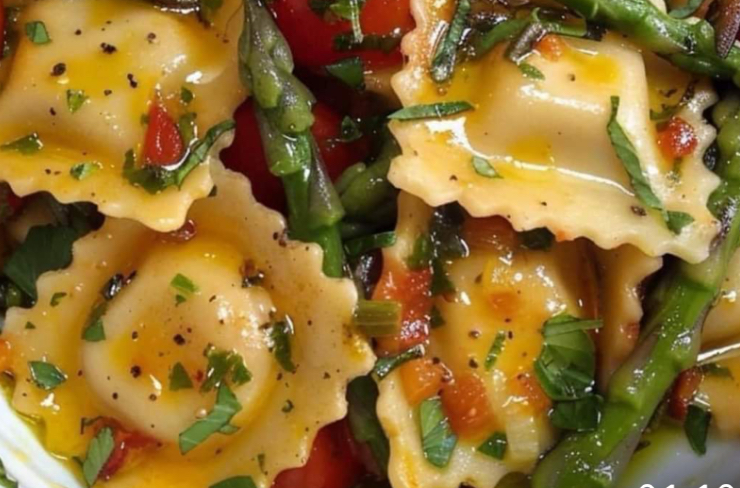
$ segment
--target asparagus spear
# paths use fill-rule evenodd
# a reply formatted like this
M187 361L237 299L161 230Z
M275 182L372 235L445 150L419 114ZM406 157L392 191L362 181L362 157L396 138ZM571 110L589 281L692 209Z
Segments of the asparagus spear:
M720 160L717 172L723 182L710 198L709 208L722 225L722 229L707 260L698 264L676 263L656 289L648 304L649 314L636 349L612 379L608 389L601 422L595 432L570 434L540 462L533 476L533 488L603 488L612 486L622 473L653 413L680 372L694 365L700 345L700 333L705 318L719 292L729 261L737 248L740 237L740 127L740 98L734 96L724 100L714 108L714 119L720 129L717 141L720 149Z
M671 17L658 9L648 0L556 0L561 4L570 8L590 21L598 22L627 35L646 48L666 58L679 67L696 73L724 79L730 79L740 87L740 48L733 47L725 58L718 55L715 46L715 31L707 21L703 20L693 23Z
M244 26L239 42L240 75L243 83L252 90L262 141L271 171L282 179L286 191L289 214L289 231L292 238L320 244L324 251L323 270L329 276L341 276L343 272L344 256L338 224L344 214L341 202L326 172L325 166L310 130L314 120L311 110L314 100L310 92L293 74L294 65L289 47L270 14L260 0L244 0Z

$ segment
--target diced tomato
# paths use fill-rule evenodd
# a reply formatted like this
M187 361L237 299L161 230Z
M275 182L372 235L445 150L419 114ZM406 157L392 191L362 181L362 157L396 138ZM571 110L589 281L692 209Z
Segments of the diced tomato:
M308 461L303 467L287 470L279 474L271 488L351 488L358 482L364 471L361 463L353 454L353 444L343 420L323 428L317 433Z
M182 140L177 125L161 104L155 101L151 105L148 116L148 123L144 146L144 159L147 164L156 165L167 165L175 163L182 157L184 148Z
M99 479L104 480L109 480L124 467L133 451L142 451L160 446L157 440L134 431L128 431L116 420L108 418L103 418L98 422L99 428L108 427L112 429L114 438L114 447L112 452L99 474Z
M494 419L485 386L480 378L472 372L468 372L461 375L456 375L453 382L444 387L441 397L444 409L450 421L451 426L454 432L463 437L473 437L489 430Z
M415 406L422 401L435 395L439 392L443 385L443 381L448 373L443 365L428 358L421 358L404 363L399 369L406 399L410 404Z
M531 408L534 413L541 413L550 409L552 405L551 401L540 385L538 380L532 374L526 373L522 373L510 378L508 382L509 389L512 395L526 402L527 407Z
M687 122L678 116L672 116L667 123L659 127L657 138L658 145L665 156L671 160L683 157L689 155L696 149L698 142L694 128Z
M384 263L383 272L374 292L373 299L380 300L396 300L402 304L402 324L401 331L397 336L378 338L378 351L382 353L397 353L424 342L429 338L430 313L433 303L431 293L432 270L430 268L418 270L409 270L403 264L387 260Z
M553 34L548 34L539 41L536 46L536 50L546 59L550 61L557 61L562 55L566 46L560 36Z
M267 206L280 211L285 211L285 197L282 183L279 178L270 173L264 153L258 124L254 112L253 101L250 99L240 106L235 114L236 130L234 143L221 154L226 167L246 175L252 183L252 190L257 200ZM313 108L315 120L312 130L330 176L334 179L340 175L346 167L359 161L364 157L363 146L360 142L348 144L338 141L342 118L327 106L319 101Z
M696 395L703 379L702 373L696 368L692 368L681 373L675 383L669 399L669 412L672 417L683 422L687 414L689 406Z
M399 47L387 53L379 50L347 51L339 51L335 49L335 38L340 35L351 32L351 25L349 21L339 19L329 11L323 15L311 10L311 0L276 0L269 5L276 17L277 24L288 41L297 64L305 67L316 68L331 64L349 56L359 55L369 67L375 68L402 64L402 58ZM412 29L414 24L411 14L408 0L366 0L361 12L360 23L364 34L385 35L401 35Z
M12 355L11 357L12 352L10 343L4 340L0 339L0 374L6 371L11 367Z
M518 243L518 237L511 225L505 218L497 216L484 218L466 218L463 225L463 237L466 242L471 248L482 250L496 250L500 252L506 252L514 248Z

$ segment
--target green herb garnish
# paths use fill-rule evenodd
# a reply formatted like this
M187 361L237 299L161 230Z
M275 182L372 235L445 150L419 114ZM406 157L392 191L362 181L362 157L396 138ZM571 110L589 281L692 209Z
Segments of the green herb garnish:
M561 429L579 432L590 432L597 428L600 421L603 401L601 397L595 394L591 394L580 399L572 401L556 402L550 414L550 420L554 426Z
M39 388L46 390L52 390L54 389L66 381L67 375L56 366L48 362L36 361L28 362L32 379Z
M706 442L708 435L708 431L711 420L711 414L709 410L703 406L698 404L689 405L686 418L684 422L684 430L691 447L697 454L702 455L706 454L707 450Z
M367 444L381 472L387 472L390 453L389 442L381 425L376 412L376 406L379 393L377 385L371 376L364 376L355 379L349 383L347 391L348 409L348 420L353 436L358 442Z
M43 144L38 134L36 132L7 143L0 145L0 150L7 151L16 151L24 155L29 155L37 153L43 148Z
M438 119L449 116L454 115L474 109L473 105L464 101L457 101L453 102L445 102L423 105L417 105L403 108L389 115L388 118L394 120L407 121L434 118Z
M42 45L50 43L51 39L48 32L44 22L40 21L32 21L25 24L25 31L26 35L31 42L37 45Z
M82 466L83 476L88 486L92 487L98 480L101 472L108 461L115 448L115 442L113 432L110 427L103 427L92 440L88 448L87 454Z
M292 322L287 318L281 321L276 322L269 328L268 341L269 347L276 359L279 365L287 372L295 373L297 369L296 365L292 362L291 342L291 338L294 334L294 330Z
M18 483L15 481L10 479L1 459L0 461L0 487L5 488L18 488Z
M500 330L496 335L494 340L486 356L484 364L486 371L491 370L495 364L499 356L503 350L506 337L506 332Z
M50 302L50 307L55 307L59 305L60 301L67 296L67 292L57 292L52 295Z
M82 339L88 342L99 342L105 340L106 337L103 320L103 316L107 309L107 305L104 303L100 303L94 307L88 319L86 326L83 330Z
M191 103L194 99L194 95L192 91L187 88L188 87L183 86L181 89L180 96L180 100L186 105Z
M87 102L89 98L83 90L67 89L66 94L67 106L70 113L75 113Z
M394 231L386 232L365 236L348 241L344 244L346 254L352 257L361 255L373 250L392 246L396 243L397 237Z
M474 169L477 174L484 177L489 178L503 178L495 169L491 163L487 159L477 156L473 156L471 161Z
M545 76L539 69L532 65L528 63L524 62L519 62L517 65L519 69L525 77L531 79L540 81L545 80Z
M440 397L434 397L423 401L420 405L418 414L420 423L421 439L424 456L430 464L440 468L447 466L457 443L457 438L450 427L449 420L444 414Z
M218 349L214 347L210 347L203 353L209 361L206 370L205 379L200 389L201 393L206 393L221 385L224 380L229 376L233 385L240 386L250 381L252 377L251 373L246 366L241 355L233 351L229 351Z
M341 81L348 86L355 89L361 89L364 85L364 67L362 61L359 57L349 57L332 64L326 66L325 68L328 73Z
M438 83L442 83L447 81L452 78L456 63L458 50L461 44L464 33L468 22L467 18L471 8L470 0L458 0L455 12L443 38L438 45L432 60L430 73L433 80Z
M373 369L373 373L381 380L388 376L391 372L404 363L416 359L423 357L425 353L424 345L418 344L395 356L384 357L378 359Z
M176 391L186 389L192 389L194 385L190 376L184 366L179 362L177 362L172 369L169 376L169 387L170 391Z
M242 408L236 397L226 384L222 383L218 388L216 402L213 409L205 418L198 420L191 426L179 435L179 446L181 454L186 454L210 437L212 435L218 433L230 434L235 432L234 428L230 424L232 419Z
M252 478L248 476L237 476L235 477L229 478L210 486L210 488L257 488Z
M402 307L399 302L391 300L368 300L360 299L358 302L353 314L353 321L354 325L369 337L375 337L392 335L398 332L401 326L401 321Z
M506 433L500 432L496 432L480 445L477 449L477 451L488 456L499 460L503 460L508 444Z
M70 169L70 176L79 181L87 178L96 172L101 168L101 164L97 162L83 162L73 165Z

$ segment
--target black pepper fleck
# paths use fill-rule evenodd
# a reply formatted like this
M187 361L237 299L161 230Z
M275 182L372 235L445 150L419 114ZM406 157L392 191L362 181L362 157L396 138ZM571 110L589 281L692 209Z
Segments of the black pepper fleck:
M102 50L105 54L112 54L116 52L117 48L113 45L103 42L100 46Z
M51 75L56 77L61 76L65 73L67 68L65 63L60 62L54 65L51 72Z
M138 378L141 374L141 369L140 367L135 365L131 367L130 372L133 378Z
M137 81L132 73L128 73L130 74L127 74L127 78L132 89L133 88L137 88L138 86L138 81Z
M178 334L173 337L174 342L179 346L181 346L185 344L186 342L185 338L180 334Z

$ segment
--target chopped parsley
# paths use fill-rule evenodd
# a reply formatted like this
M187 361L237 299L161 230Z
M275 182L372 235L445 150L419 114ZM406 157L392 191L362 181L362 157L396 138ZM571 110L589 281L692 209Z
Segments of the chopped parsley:
M389 375L395 369L406 362L423 357L425 353L424 345L418 344L397 355L380 358L377 361L373 369L373 372L380 381Z
M504 344L506 339L506 332L502 331L499 331L496 336L486 356L484 364L485 368L487 371L492 369L504 348Z
M360 89L364 87L364 67L362 61L359 57L349 57L332 64L325 66L326 71L332 76L343 82L346 85L355 89Z
M545 76L539 69L532 65L525 62L521 62L517 64L519 69L525 77L531 79L540 81L545 80Z
M489 160L478 156L473 156L471 161L474 169L477 174L484 177L493 179L496 178L503 178L495 169Z
M297 368L292 359L291 344L291 338L294 334L294 330L292 322L287 316L286 319L274 323L269 327L268 334L268 346L275 357L279 365L286 371L291 373L295 373Z
M686 418L684 422L684 430L691 447L697 454L702 455L706 454L707 450L706 442L708 435L708 431L711 420L711 413L705 406L695 403L689 405Z
M431 104L410 106L399 110L389 115L388 118L393 120L406 121L435 118L438 119L448 116L454 115L474 109L473 105L465 101L455 101L451 102L443 102Z
M248 369L241 355L233 351L229 351L218 349L214 347L209 347L204 353L208 361L206 370L205 379L201 386L200 391L206 393L220 386L226 378L230 378L233 385L240 386L250 381L252 377L251 373Z
M79 181L83 180L87 178L98 171L103 166L97 162L83 162L73 165L70 169L70 176Z
M0 150L7 151L16 151L24 155L31 155L37 153L43 148L43 144L38 134L36 133L32 133L28 135L7 143L0 145Z
M257 488L252 478L248 476L237 476L235 477L229 478L210 486L210 488Z
M75 113L87 102L89 98L83 90L67 89L66 94L67 106L70 113Z
M67 292L57 292L52 295L50 302L50 306L54 307L58 306L61 300L67 296Z
M87 322L86 326L83 330L82 339L88 342L99 342L105 340L106 337L103 320L103 316L107 310L107 305L104 303L99 303L92 310Z
M177 362L172 369L169 376L169 387L170 391L176 391L186 389L192 389L194 385L185 367L179 362Z
M56 388L67 380L67 375L56 366L48 362L36 361L31 361L28 363L31 374L31 377L35 384L41 389L50 391Z
M186 454L213 435L217 433L228 435L236 432L236 428L230 424L234 416L243 408L236 397L226 384L222 383L218 388L216 401L212 410L208 413L206 417L197 421L179 435L179 449L182 454Z
M31 42L37 45L42 45L50 43L51 39L47 29L43 21L30 21L25 24L25 31L26 35Z
M480 445L477 449L477 451L488 456L499 460L503 460L508 444L506 433L500 432L496 432Z
M191 279L182 274L178 273L170 282L171 287L179 293L175 297L177 306L178 305L184 302L194 294L200 290Z
M430 464L443 469L449 462L457 442L457 437L451 429L449 420L444 414L440 397L434 397L425 400L420 404L418 414L420 427L422 446L424 456Z
M108 461L115 448L115 442L113 432L110 427L104 427L98 432L89 445L86 457L83 463L82 467L84 478L88 486L93 486L99 478L101 472Z

